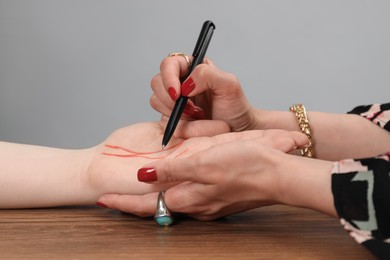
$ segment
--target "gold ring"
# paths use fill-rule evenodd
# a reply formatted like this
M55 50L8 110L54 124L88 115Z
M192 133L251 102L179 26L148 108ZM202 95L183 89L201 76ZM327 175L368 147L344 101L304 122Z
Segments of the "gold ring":
M179 56L181 56L185 58L187 65L188 69L189 67L190 69L191 63L188 56L186 55L184 54L186 53L175 52L171 52L173 53L169 53L168 57Z

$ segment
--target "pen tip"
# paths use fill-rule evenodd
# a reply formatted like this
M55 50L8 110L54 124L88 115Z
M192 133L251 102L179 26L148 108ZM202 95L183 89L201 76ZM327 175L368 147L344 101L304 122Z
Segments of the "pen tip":
M166 145L162 145L162 150L164 150L165 146Z

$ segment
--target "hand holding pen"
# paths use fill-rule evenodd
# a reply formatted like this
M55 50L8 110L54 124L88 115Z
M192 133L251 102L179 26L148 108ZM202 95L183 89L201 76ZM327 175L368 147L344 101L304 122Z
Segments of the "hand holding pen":
M190 65L187 75L184 77L187 78L191 73L195 67L203 62L207 49L214 31L215 27L214 23L210 21L206 21L203 25L198 39L194 50L192 55L194 59ZM174 132L182 114L186 105L188 100L187 93L181 93L180 97L177 99L171 115L169 118L163 138L162 143L163 149L167 145ZM189 62L187 57L185 56L187 62Z
M238 131L259 129L264 124L262 121L264 117L260 114L264 110L258 110L253 108L248 101L238 79L235 75L222 70L215 66L210 58L204 59L204 63L193 69L191 73L188 72L189 66L184 54L179 57L167 57L163 59L160 65L160 72L155 75L151 81L151 85L153 93L150 99L151 106L158 112L167 117L172 114L173 101L178 99L178 93L185 93L188 98L187 104L183 112L188 118L197 119L206 119L199 120L188 129L185 130L184 134L189 135L194 134L198 131L210 127L206 120L222 120L229 126L231 131ZM185 81L180 82L181 78Z

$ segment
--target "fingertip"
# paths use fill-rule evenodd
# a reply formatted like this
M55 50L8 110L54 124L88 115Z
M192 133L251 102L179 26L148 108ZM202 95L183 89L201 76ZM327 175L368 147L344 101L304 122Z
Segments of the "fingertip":
M172 100L175 101L178 99L178 95L177 92L174 87L170 86L172 87L168 87L168 93Z
M119 195L117 194L105 194L101 196L96 203L96 205L97 205L104 208L111 208L115 209L115 205L114 203Z
M153 182L157 181L157 172L155 168L151 167L142 167L144 168L140 168L137 173L137 177L140 182Z
M294 133L294 138L295 136L294 140L297 146L299 147L303 147L309 145L310 145L310 141L306 135L300 132L296 131L292 132Z
M107 208L107 205L102 202L98 202L100 201L96 202L96 205L103 208Z
M214 62L208 58L206 56L204 59L204 64L210 65L211 66L215 66Z
M184 96L188 96L196 87L196 85L194 81L190 75L182 84L181 87L181 95Z
M193 118L198 120L203 119L207 118L206 117L205 111L201 108L197 106L194 107L194 112L192 116Z

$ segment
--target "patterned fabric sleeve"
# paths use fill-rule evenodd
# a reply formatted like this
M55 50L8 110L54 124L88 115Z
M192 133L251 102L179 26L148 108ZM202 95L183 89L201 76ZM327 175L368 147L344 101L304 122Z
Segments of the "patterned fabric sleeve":
M390 103L385 103L387 104L377 104L371 105L359 106L353 109L353 110L347 113L351 114L357 114L362 116L388 131L390 131Z
M360 159L351 159L335 162L332 172L332 190L334 197L334 203L342 224L352 237L359 243L364 245L380 259L390 259L390 146L389 153L372 158ZM360 106L348 113L361 115L379 126L390 132L390 102L389 104Z

